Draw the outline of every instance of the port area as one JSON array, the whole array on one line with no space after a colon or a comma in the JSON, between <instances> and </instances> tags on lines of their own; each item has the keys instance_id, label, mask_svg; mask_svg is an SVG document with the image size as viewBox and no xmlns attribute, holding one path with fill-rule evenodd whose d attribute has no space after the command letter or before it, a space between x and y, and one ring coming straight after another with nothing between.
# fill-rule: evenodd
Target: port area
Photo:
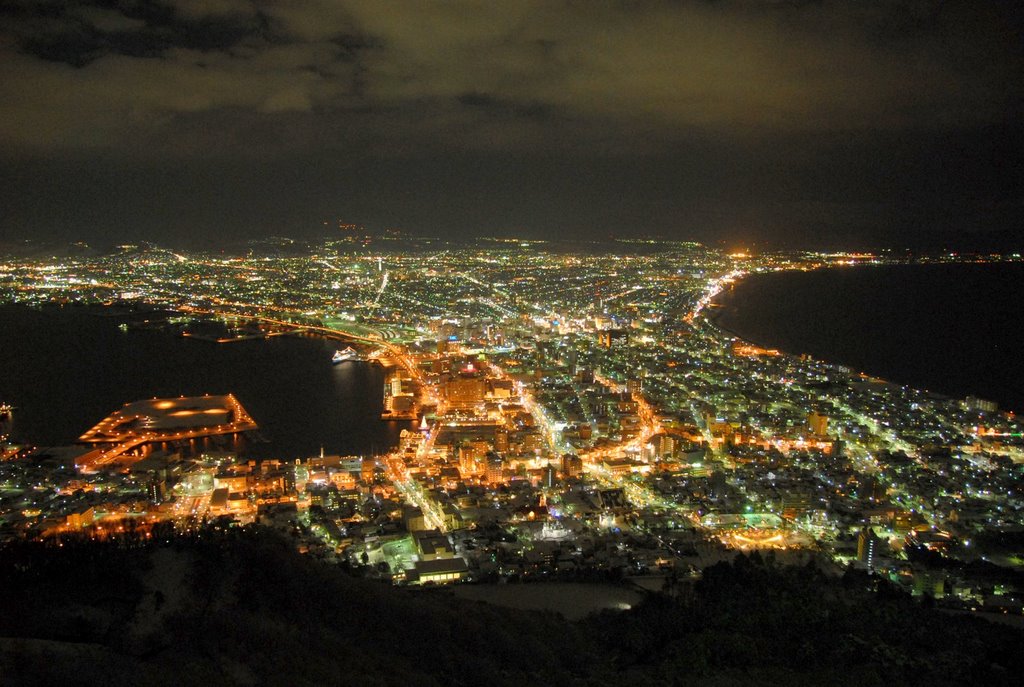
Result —
<instances>
[{"instance_id":1,"label":"port area","mask_svg":"<svg viewBox=\"0 0 1024 687\"><path fill-rule=\"evenodd\" d=\"M385 358L386 362L382 362L386 370L386 374L383 391L383 410L380 418L386 420L416 420L420 417L419 384L411 372L395 362Z\"/></svg>"},{"instance_id":2,"label":"port area","mask_svg":"<svg viewBox=\"0 0 1024 687\"><path fill-rule=\"evenodd\" d=\"M188 311L193 323L181 333L186 336L222 343L297 334L312 336L338 342L356 351L359 355L350 360L378 364L386 370L381 420L417 420L423 413L421 398L424 381L415 361L400 348L386 341L381 333L354 323L331 321L332 327L343 326L344 330L313 324L307 325L261 316L231 318L193 309ZM233 325L225 336L215 327ZM213 332L208 336L199 336L202 326ZM332 362L339 365L350 361L346 359ZM373 345L373 349L368 351L369 345Z\"/></svg>"},{"instance_id":3,"label":"port area","mask_svg":"<svg viewBox=\"0 0 1024 687\"><path fill-rule=\"evenodd\" d=\"M207 316L191 319L180 330L181 335L186 338L221 344L264 339L279 336L305 334L309 329L302 326L292 326L261 322L257 320L241 318L215 318Z\"/></svg>"},{"instance_id":4,"label":"port area","mask_svg":"<svg viewBox=\"0 0 1024 687\"><path fill-rule=\"evenodd\" d=\"M114 465L131 464L145 457L151 445L219 435L231 435L258 429L257 424L232 394L221 395L142 400L126 404L79 437L79 442L97 446L94 450L85 454L77 460L76 467L85 472Z\"/></svg>"}]
</instances>

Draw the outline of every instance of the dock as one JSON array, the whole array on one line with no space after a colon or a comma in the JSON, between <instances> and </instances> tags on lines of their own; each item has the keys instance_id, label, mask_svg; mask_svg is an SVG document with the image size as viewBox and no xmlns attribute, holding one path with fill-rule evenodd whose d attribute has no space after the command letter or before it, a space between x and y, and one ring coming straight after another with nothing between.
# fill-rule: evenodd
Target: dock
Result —
<instances>
[{"instance_id":1,"label":"dock","mask_svg":"<svg viewBox=\"0 0 1024 687\"><path fill-rule=\"evenodd\" d=\"M87 471L121 462L138 460L141 456L129 455L132 451L151 443L168 442L220 435L230 435L258 429L257 424L232 394L221 396L209 396L143 400L126 404L79 437L81 443L96 445L96 449L82 457L77 467Z\"/></svg>"}]
</instances>

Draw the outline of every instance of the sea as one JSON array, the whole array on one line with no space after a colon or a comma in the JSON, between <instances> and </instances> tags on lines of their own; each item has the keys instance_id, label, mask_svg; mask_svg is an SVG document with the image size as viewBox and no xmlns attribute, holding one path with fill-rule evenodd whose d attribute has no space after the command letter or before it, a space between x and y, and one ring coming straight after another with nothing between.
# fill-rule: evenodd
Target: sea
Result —
<instances>
[{"instance_id":1,"label":"sea","mask_svg":"<svg viewBox=\"0 0 1024 687\"><path fill-rule=\"evenodd\" d=\"M1024 413L1024 338L1020 335L1024 305L1024 262L1008 263L956 263L842 267L803 272L779 272L749 276L717 298L713 316L720 327L744 339L768 347L848 366L853 370L955 398L971 395L998 402L1001 409Z\"/></svg>"},{"instance_id":2,"label":"sea","mask_svg":"<svg viewBox=\"0 0 1024 687\"><path fill-rule=\"evenodd\" d=\"M125 318L102 315L102 308L66 306L35 309L13 305L0 307L0 401L15 406L9 430L12 440L39 446L72 445L81 434L127 402L149 398L233 393L260 427L239 442L211 441L208 448L234 450L252 459L294 459L320 454L363 455L385 452L398 444L401 430L410 426L410 422L382 420L384 369L366 362L348 362L333 366L330 359L339 342L304 336L283 336L222 344L181 337L166 329L120 329Z\"/></svg>"}]
</instances>

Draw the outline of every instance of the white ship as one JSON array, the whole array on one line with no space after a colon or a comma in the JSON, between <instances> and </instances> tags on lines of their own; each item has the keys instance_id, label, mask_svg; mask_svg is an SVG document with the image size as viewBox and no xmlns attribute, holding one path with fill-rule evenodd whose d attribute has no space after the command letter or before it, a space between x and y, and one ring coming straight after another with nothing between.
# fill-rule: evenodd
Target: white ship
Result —
<instances>
[{"instance_id":1,"label":"white ship","mask_svg":"<svg viewBox=\"0 0 1024 687\"><path fill-rule=\"evenodd\" d=\"M358 352L350 346L344 349L336 350L331 360L333 364L339 364L344 362L358 360L359 356Z\"/></svg>"}]
</instances>

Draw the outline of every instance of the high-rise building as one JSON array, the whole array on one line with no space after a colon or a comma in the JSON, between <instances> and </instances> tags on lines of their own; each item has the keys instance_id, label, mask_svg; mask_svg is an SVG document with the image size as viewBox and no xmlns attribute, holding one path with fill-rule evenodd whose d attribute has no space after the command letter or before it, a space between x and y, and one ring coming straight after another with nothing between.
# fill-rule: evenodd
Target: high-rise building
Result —
<instances>
[{"instance_id":1,"label":"high-rise building","mask_svg":"<svg viewBox=\"0 0 1024 687\"><path fill-rule=\"evenodd\" d=\"M486 464L486 478L489 483L494 484L500 483L504 481L503 476L503 472L504 462L501 456L496 453L492 452L487 455Z\"/></svg>"},{"instance_id":2,"label":"high-rise building","mask_svg":"<svg viewBox=\"0 0 1024 687\"><path fill-rule=\"evenodd\" d=\"M577 455L568 453L561 456L561 471L564 478L568 478L577 476L582 473L582 461Z\"/></svg>"},{"instance_id":3,"label":"high-rise building","mask_svg":"<svg viewBox=\"0 0 1024 687\"><path fill-rule=\"evenodd\" d=\"M629 335L627 330L623 329L606 329L598 332L598 341L599 345L605 348L610 348L615 346L628 344Z\"/></svg>"},{"instance_id":4,"label":"high-rise building","mask_svg":"<svg viewBox=\"0 0 1024 687\"><path fill-rule=\"evenodd\" d=\"M879 552L879 541L872 528L865 526L858 535L857 546L857 560L865 564L871 569L873 569Z\"/></svg>"},{"instance_id":5,"label":"high-rise building","mask_svg":"<svg viewBox=\"0 0 1024 687\"><path fill-rule=\"evenodd\" d=\"M159 504L163 502L166 496L167 490L167 484L166 479L162 477L159 473L154 473L147 484L147 489L149 500L155 504Z\"/></svg>"},{"instance_id":6,"label":"high-rise building","mask_svg":"<svg viewBox=\"0 0 1024 687\"><path fill-rule=\"evenodd\" d=\"M806 423L809 431L814 435L818 437L823 437L827 436L828 428L828 416L813 410L812 412L808 414Z\"/></svg>"},{"instance_id":7,"label":"high-rise building","mask_svg":"<svg viewBox=\"0 0 1024 687\"><path fill-rule=\"evenodd\" d=\"M552 488L555 484L555 472L554 468L549 465L545 468L543 476L543 486L547 488Z\"/></svg>"},{"instance_id":8,"label":"high-rise building","mask_svg":"<svg viewBox=\"0 0 1024 687\"><path fill-rule=\"evenodd\" d=\"M479 474L480 473L478 456L472 445L467 442L460 445L457 450L457 455L459 463L459 470L460 474L463 479Z\"/></svg>"},{"instance_id":9,"label":"high-rise building","mask_svg":"<svg viewBox=\"0 0 1024 687\"><path fill-rule=\"evenodd\" d=\"M978 412L996 412L998 409L998 405L996 402L983 399L973 396L967 396L960 405L967 410Z\"/></svg>"},{"instance_id":10,"label":"high-rise building","mask_svg":"<svg viewBox=\"0 0 1024 687\"><path fill-rule=\"evenodd\" d=\"M677 439L671 435L666 433L658 433L651 438L650 443L655 459L660 460L673 457L675 453L677 445Z\"/></svg>"},{"instance_id":11,"label":"high-rise building","mask_svg":"<svg viewBox=\"0 0 1024 687\"><path fill-rule=\"evenodd\" d=\"M449 380L445 386L445 391L447 399L452 406L456 408L471 407L483 401L487 389L485 379L472 373L460 373Z\"/></svg>"},{"instance_id":12,"label":"high-rise building","mask_svg":"<svg viewBox=\"0 0 1024 687\"><path fill-rule=\"evenodd\" d=\"M500 426L495 432L494 439L494 450L499 453L503 453L507 451L509 446L509 435L508 430Z\"/></svg>"}]
</instances>

